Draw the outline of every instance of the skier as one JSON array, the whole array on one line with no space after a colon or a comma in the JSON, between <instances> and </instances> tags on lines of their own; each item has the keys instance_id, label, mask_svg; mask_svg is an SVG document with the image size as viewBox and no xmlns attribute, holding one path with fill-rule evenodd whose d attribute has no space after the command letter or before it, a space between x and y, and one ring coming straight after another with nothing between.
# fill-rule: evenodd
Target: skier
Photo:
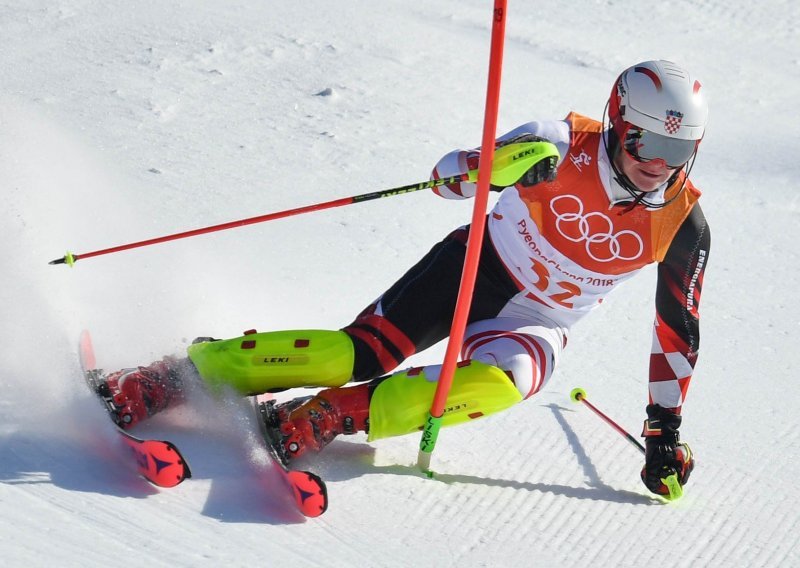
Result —
<instances>
[{"instance_id":1,"label":"skier","mask_svg":"<svg viewBox=\"0 0 800 568\"><path fill-rule=\"evenodd\" d=\"M602 122L571 112L565 119L527 123L502 136L497 143L545 140L557 145L559 163L540 162L511 187L491 189L502 192L488 219L469 322L443 421L449 426L498 412L536 394L551 377L565 347L571 325L601 303L607 294L648 264L658 262L655 318L650 359L649 396L643 429L647 460L640 474L648 489L658 494L669 494L661 479L675 473L683 485L695 465L691 451L679 438L680 414L699 351L698 307L711 236L698 201L700 193L688 179L707 122L707 105L700 83L683 67L664 60L643 62L624 70L614 83ZM338 435L366 431L370 440L419 431L426 418L441 365L392 372L404 359L446 338L452 321L470 226L455 229L347 326L337 331L315 330L251 332L230 340L198 339L188 349L188 358L169 357L145 367L122 370L104 378L116 405L115 421L127 428L183 399L183 382L196 376L213 389L227 387L246 395L300 387L325 387L314 396L296 399L271 407L280 455L288 462L312 450L319 451ZM437 179L477 168L478 150L455 150L442 157L432 173ZM462 182L434 189L442 198L461 199L475 195L475 184Z\"/></svg>"}]
</instances>

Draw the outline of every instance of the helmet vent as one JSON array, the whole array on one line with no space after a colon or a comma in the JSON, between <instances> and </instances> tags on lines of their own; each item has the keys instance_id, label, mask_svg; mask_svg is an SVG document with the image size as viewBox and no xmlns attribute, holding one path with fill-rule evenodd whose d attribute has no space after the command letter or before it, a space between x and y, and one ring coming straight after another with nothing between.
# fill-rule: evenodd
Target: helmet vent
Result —
<instances>
[{"instance_id":1,"label":"helmet vent","mask_svg":"<svg viewBox=\"0 0 800 568\"><path fill-rule=\"evenodd\" d=\"M663 62L663 70L666 75L671 78L679 79L688 80L688 75L685 70L678 66L669 62Z\"/></svg>"}]
</instances>

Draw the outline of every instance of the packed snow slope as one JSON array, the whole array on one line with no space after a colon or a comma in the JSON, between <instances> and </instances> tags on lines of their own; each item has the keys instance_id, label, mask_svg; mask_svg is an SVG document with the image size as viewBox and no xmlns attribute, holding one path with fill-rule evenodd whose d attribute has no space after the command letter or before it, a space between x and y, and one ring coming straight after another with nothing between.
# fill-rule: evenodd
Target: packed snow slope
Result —
<instances>
[{"instance_id":1,"label":"packed snow slope","mask_svg":"<svg viewBox=\"0 0 800 568\"><path fill-rule=\"evenodd\" d=\"M711 102L711 121L693 172L714 236L703 295L701 356L684 410L683 436L696 450L698 464L682 500L667 505L649 495L639 480L641 455L585 409L569 402L569 389L581 385L596 404L638 435L644 415L655 275L651 269L627 284L573 331L562 365L541 394L504 414L442 433L432 462L438 477L427 480L416 471L417 435L370 444L361 435L335 441L322 455L303 464L328 479L331 505L324 517L306 522L272 488L245 409L231 401L214 402L195 392L189 404L141 428L146 435L169 437L185 451L195 476L174 490L156 491L113 458L113 437L104 415L82 385L75 356L79 330L92 329L100 363L111 370L182 352L195 336L233 337L247 329L336 328L345 324L452 228L469 221L472 203L453 203L422 192L82 261L73 268L46 264L61 256L428 179L431 165L451 148L477 145L481 137L492 4L479 0L306 2L14 0L0 2L0 179L2 229L0 287L0 554L4 566L98 566L113 563L161 566L800 566L797 363L800 214L797 107L800 96L800 3L789 1L557 2L509 2L499 131L536 119L562 118L570 109L600 118L614 78L626 66L645 59L666 58L684 63L700 77ZM441 362L441 344L408 364Z\"/></svg>"}]
</instances>

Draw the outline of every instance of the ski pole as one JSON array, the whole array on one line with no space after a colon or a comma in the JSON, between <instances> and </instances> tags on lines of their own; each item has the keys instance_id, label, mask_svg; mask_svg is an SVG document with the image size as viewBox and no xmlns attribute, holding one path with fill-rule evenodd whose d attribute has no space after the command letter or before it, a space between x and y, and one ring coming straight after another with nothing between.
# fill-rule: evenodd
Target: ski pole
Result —
<instances>
[{"instance_id":1,"label":"ski pole","mask_svg":"<svg viewBox=\"0 0 800 568\"><path fill-rule=\"evenodd\" d=\"M629 442L640 451L644 454L645 452L645 448L640 442L624 429L592 404L586 398L586 392L580 388L576 388L571 391L570 396L573 401L583 403L627 440Z\"/></svg>"},{"instance_id":2,"label":"ski pole","mask_svg":"<svg viewBox=\"0 0 800 568\"><path fill-rule=\"evenodd\" d=\"M210 233L274 220L310 212L343 206L386 197L390 197L457 182L468 180L470 174L461 174L446 178L433 180L344 198L239 220L135 242L80 254L67 253L64 257L50 261L50 265L61 264L73 265L79 260L123 251Z\"/></svg>"},{"instance_id":3,"label":"ski pole","mask_svg":"<svg viewBox=\"0 0 800 568\"><path fill-rule=\"evenodd\" d=\"M465 181L476 182L478 170L471 170L466 173L348 197L306 206L191 230L80 254L67 253L64 257L49 261L50 265L65 264L72 266L79 260L196 236L209 233L265 222L301 214L399 195ZM495 159L495 165L491 173L491 183L501 187L512 185L531 167L543 159L558 159L559 154L555 146L548 142L520 142L507 145L497 149L499 157Z\"/></svg>"},{"instance_id":4,"label":"ski pole","mask_svg":"<svg viewBox=\"0 0 800 568\"><path fill-rule=\"evenodd\" d=\"M570 393L570 398L575 402L581 402L589 408L598 416L627 440L632 445L638 449L643 454L647 453L645 447L635 438L628 432L586 399L586 392L581 388L574 388ZM668 489L669 493L668 500L674 500L682 497L682 488L678 479L676 472L661 480Z\"/></svg>"}]
</instances>

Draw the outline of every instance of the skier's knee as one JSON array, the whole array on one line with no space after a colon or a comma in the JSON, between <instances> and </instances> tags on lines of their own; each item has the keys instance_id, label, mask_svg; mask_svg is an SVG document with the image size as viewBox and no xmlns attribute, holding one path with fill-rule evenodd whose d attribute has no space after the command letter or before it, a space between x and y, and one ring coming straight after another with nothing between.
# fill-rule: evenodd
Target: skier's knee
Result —
<instances>
[{"instance_id":1,"label":"skier's knee","mask_svg":"<svg viewBox=\"0 0 800 568\"><path fill-rule=\"evenodd\" d=\"M552 373L555 363L555 359L552 348L548 342L541 340L537 337L525 334L505 334L486 342L478 348L469 350L469 355L472 360L477 360L497 367L505 371L523 398L529 398L539 391L549 378Z\"/></svg>"},{"instance_id":2,"label":"skier's knee","mask_svg":"<svg viewBox=\"0 0 800 568\"><path fill-rule=\"evenodd\" d=\"M518 353L504 358L496 363L496 366L505 371L524 399L529 398L538 392L544 384L546 377L543 373L536 359L530 355Z\"/></svg>"}]
</instances>

